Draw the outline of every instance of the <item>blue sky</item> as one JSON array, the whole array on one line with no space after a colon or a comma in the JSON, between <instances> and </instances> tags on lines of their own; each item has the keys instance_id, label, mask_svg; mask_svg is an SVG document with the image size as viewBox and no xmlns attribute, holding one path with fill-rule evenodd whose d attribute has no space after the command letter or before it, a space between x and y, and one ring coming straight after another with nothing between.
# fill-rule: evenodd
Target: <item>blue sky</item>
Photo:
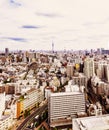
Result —
<instances>
[{"instance_id":1,"label":"blue sky","mask_svg":"<svg viewBox=\"0 0 109 130\"><path fill-rule=\"evenodd\" d=\"M109 48L109 0L0 0L0 50L4 50L5 47L7 47L11 50L21 49L25 50L25 49L29 50L30 49L42 50L51 49L52 40L54 42L56 51L57 50L68 49L79 50L77 49L82 49Z\"/></svg>"}]
</instances>

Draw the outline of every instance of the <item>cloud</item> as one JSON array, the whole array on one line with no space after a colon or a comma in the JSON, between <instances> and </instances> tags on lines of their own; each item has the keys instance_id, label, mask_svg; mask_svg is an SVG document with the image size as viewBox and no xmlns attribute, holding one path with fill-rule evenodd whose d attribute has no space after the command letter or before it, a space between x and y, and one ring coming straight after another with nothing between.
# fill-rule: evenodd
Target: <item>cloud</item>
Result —
<instances>
[{"instance_id":1,"label":"cloud","mask_svg":"<svg viewBox=\"0 0 109 130\"><path fill-rule=\"evenodd\" d=\"M109 16L106 18L105 18L103 22L105 23L103 24L108 24L109 22Z\"/></svg>"},{"instance_id":2,"label":"cloud","mask_svg":"<svg viewBox=\"0 0 109 130\"><path fill-rule=\"evenodd\" d=\"M101 45L105 46L109 41L108 37L109 31L109 24L108 20L109 14L109 9L108 4L109 6L109 0L103 1L96 0L92 1L82 0L84 1L78 0L68 0L70 1L62 0L57 0L53 1L49 0L32 0L34 1L26 0L0 0L0 33L3 33L0 35L2 42L1 41L2 45L1 48L2 50L3 46L15 49L26 46L25 49L35 48L40 49L46 49L50 48L49 45L51 45L52 39L56 45L54 49L62 49L64 45L67 48L73 48L73 49L77 48L77 44L81 49L93 47L94 48L100 45L99 47L103 47ZM103 23L106 22L105 24L100 24L98 23ZM29 42L26 45L25 42ZM105 35L100 35L103 34Z\"/></svg>"},{"instance_id":3,"label":"cloud","mask_svg":"<svg viewBox=\"0 0 109 130\"><path fill-rule=\"evenodd\" d=\"M99 21L101 22L86 22L81 25L85 26L90 27L101 25L105 24L105 22L103 21Z\"/></svg>"},{"instance_id":4,"label":"cloud","mask_svg":"<svg viewBox=\"0 0 109 130\"><path fill-rule=\"evenodd\" d=\"M59 17L63 17L61 15L53 13L47 13L37 12L36 15L45 17L52 18Z\"/></svg>"},{"instance_id":5,"label":"cloud","mask_svg":"<svg viewBox=\"0 0 109 130\"><path fill-rule=\"evenodd\" d=\"M26 42L28 41L24 38L16 37L5 37L2 39L8 39L14 41L22 42Z\"/></svg>"},{"instance_id":6,"label":"cloud","mask_svg":"<svg viewBox=\"0 0 109 130\"><path fill-rule=\"evenodd\" d=\"M88 36L87 39L92 40L100 40L106 38L108 38L109 36L109 34L98 34L100 35L96 35Z\"/></svg>"},{"instance_id":7,"label":"cloud","mask_svg":"<svg viewBox=\"0 0 109 130\"><path fill-rule=\"evenodd\" d=\"M12 5L17 6L21 6L21 3L20 3L15 0L9 0L9 3Z\"/></svg>"},{"instance_id":8,"label":"cloud","mask_svg":"<svg viewBox=\"0 0 109 130\"><path fill-rule=\"evenodd\" d=\"M82 26L90 26L96 24L91 22L86 22L82 24L84 25Z\"/></svg>"},{"instance_id":9,"label":"cloud","mask_svg":"<svg viewBox=\"0 0 109 130\"><path fill-rule=\"evenodd\" d=\"M76 42L80 39L74 38L76 39L73 39L69 40L71 39L67 40L63 40L66 42Z\"/></svg>"},{"instance_id":10,"label":"cloud","mask_svg":"<svg viewBox=\"0 0 109 130\"><path fill-rule=\"evenodd\" d=\"M29 25L23 25L22 28L29 29L37 29L41 28L41 26L37 26Z\"/></svg>"}]
</instances>

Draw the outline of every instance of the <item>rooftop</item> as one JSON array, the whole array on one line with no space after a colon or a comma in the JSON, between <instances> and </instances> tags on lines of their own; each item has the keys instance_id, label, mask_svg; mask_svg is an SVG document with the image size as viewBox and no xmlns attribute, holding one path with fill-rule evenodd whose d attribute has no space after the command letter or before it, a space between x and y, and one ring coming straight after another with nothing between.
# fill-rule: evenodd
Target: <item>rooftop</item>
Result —
<instances>
[{"instance_id":1,"label":"rooftop","mask_svg":"<svg viewBox=\"0 0 109 130\"><path fill-rule=\"evenodd\" d=\"M90 116L92 117L87 117L75 119L74 120L78 122L76 123L80 126L81 125L85 128L82 130L87 130L85 129L90 130L109 130L109 114L105 115L99 116L92 116L94 117Z\"/></svg>"},{"instance_id":2,"label":"rooftop","mask_svg":"<svg viewBox=\"0 0 109 130\"><path fill-rule=\"evenodd\" d=\"M4 117L3 115L0 119L0 123L1 122L6 119L10 117L10 115L5 115Z\"/></svg>"},{"instance_id":3,"label":"rooftop","mask_svg":"<svg viewBox=\"0 0 109 130\"><path fill-rule=\"evenodd\" d=\"M60 92L58 93L51 93L52 98L54 96L60 96L71 95L82 94L81 92Z\"/></svg>"},{"instance_id":4,"label":"rooftop","mask_svg":"<svg viewBox=\"0 0 109 130\"><path fill-rule=\"evenodd\" d=\"M37 90L34 88L31 89L26 92L29 93L30 93Z\"/></svg>"}]
</instances>

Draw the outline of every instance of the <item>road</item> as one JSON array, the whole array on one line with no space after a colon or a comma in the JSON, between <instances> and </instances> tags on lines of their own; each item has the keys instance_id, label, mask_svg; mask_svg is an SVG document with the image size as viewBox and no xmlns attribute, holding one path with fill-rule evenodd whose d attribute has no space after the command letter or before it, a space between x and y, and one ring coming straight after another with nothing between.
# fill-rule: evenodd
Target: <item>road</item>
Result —
<instances>
[{"instance_id":1,"label":"road","mask_svg":"<svg viewBox=\"0 0 109 130\"><path fill-rule=\"evenodd\" d=\"M47 123L46 124L47 119L45 120L36 128L35 129L35 130L39 130L40 128L40 127L44 126L46 130L50 130Z\"/></svg>"},{"instance_id":2,"label":"road","mask_svg":"<svg viewBox=\"0 0 109 130\"><path fill-rule=\"evenodd\" d=\"M36 115L40 115L44 110L47 110L48 106L49 105L45 104L44 105L38 108L30 115L24 120L20 126L17 126L19 127L15 130L24 130L28 124L30 124L35 117Z\"/></svg>"}]
</instances>

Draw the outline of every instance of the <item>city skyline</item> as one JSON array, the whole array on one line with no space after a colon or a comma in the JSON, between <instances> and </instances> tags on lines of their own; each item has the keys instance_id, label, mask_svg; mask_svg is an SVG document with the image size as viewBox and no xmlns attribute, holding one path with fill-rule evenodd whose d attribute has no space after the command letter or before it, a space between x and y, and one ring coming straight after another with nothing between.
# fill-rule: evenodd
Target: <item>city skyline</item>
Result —
<instances>
[{"instance_id":1,"label":"city skyline","mask_svg":"<svg viewBox=\"0 0 109 130\"><path fill-rule=\"evenodd\" d=\"M103 1L101 0L88 0L90 1L85 0L81 1L82 0L59 0L61 1L55 0L45 0L47 1L39 0L31 2L29 1L31 0L1 0L0 3L0 16L1 14L0 21L1 21L0 28L0 42L1 46L0 50L4 50L6 47L10 50L31 50L29 49L38 50L51 50L52 48L52 41L54 44L54 50L72 50L70 49L76 50L91 49L102 48L109 49L109 13L108 15L109 10L108 6L109 2L108 0Z\"/></svg>"}]
</instances>

